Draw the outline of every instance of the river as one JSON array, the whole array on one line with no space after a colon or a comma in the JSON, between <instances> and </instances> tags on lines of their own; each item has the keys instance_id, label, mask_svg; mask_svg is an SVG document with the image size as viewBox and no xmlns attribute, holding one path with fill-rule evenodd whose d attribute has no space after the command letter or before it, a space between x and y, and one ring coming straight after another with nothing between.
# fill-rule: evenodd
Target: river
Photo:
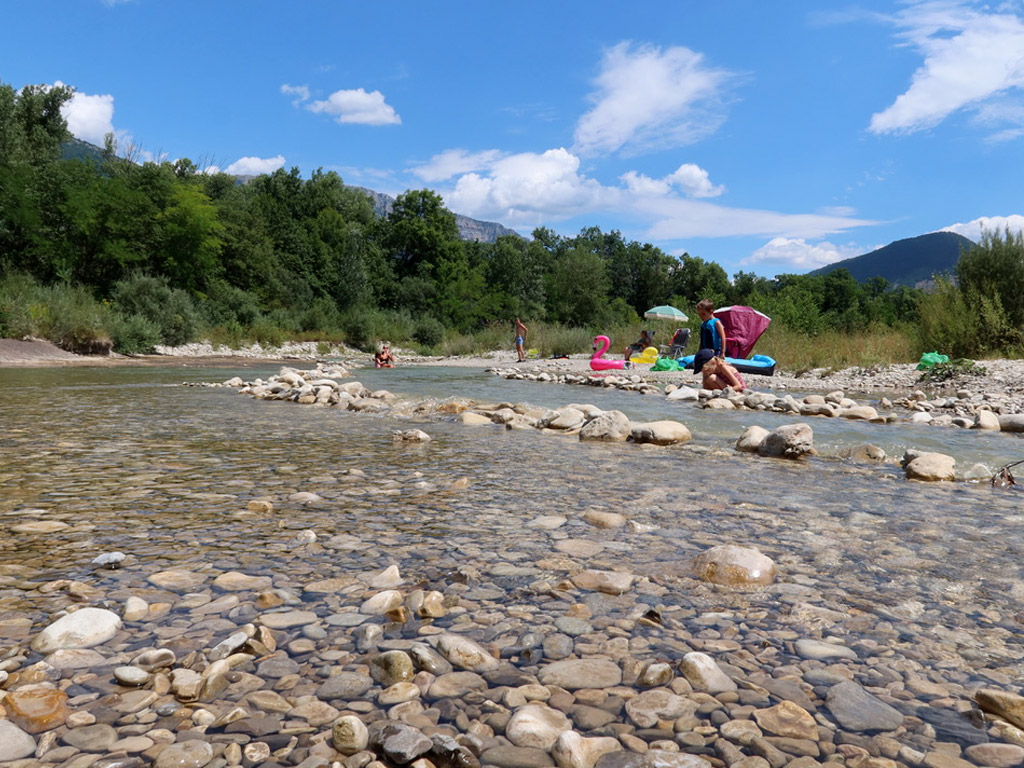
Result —
<instances>
[{"instance_id":1,"label":"river","mask_svg":"<svg viewBox=\"0 0 1024 768\"><path fill-rule=\"evenodd\" d=\"M971 690L1021 680L1024 609L1024 514L1018 489L992 489L986 484L926 484L906 481L896 466L859 466L838 458L844 447L869 441L898 456L906 446L952 453L959 463L981 461L996 466L1019 458L1019 438L963 430L811 419L821 456L797 463L736 454L730 447L746 424L774 427L788 420L774 414L705 412L691 405L625 392L509 381L473 369L414 367L355 371L355 379L415 400L459 398L556 406L578 401L621 410L636 421L670 417L687 423L695 438L682 447L584 444L569 438L406 415L399 417L253 400L228 389L183 387L182 383L268 376L278 367L234 368L57 368L0 370L0 518L7 528L26 520L58 521L68 526L46 534L9 534L0 541L0 642L19 648L69 601L61 590L39 590L44 583L67 578L92 586L112 607L133 593L151 601L171 599L145 581L153 573L172 568L210 575L231 571L264 576L323 616L335 609L301 588L308 581L378 571L394 564L414 582L441 584L446 573L466 572L489 606L530 604L529 584L560 580L559 560L591 568L628 571L652 586L626 605L603 606L610 617L637 617L636 604L657 612L658 621L634 625L650 654L673 661L682 653L668 628L777 651L753 664L769 675L799 663L792 641L809 635L855 649L858 680L872 682L873 659L902 660L969 710ZM692 557L719 543L756 546L778 564L778 583L755 593L708 589L689 577ZM119 639L125 651L154 645L154 638L194 637L193 645L217 641L182 607ZM954 709L937 717L938 737L965 746L988 737ZM589 511L622 513L634 525L604 530L582 520ZM394 442L391 431L414 426L434 438L424 446ZM96 569L90 561L111 550L130 555L120 570ZM898 701L928 704L906 695L906 681L883 677L880 684ZM481 638L494 640L530 622L502 620ZM416 621L388 629L395 638L416 636ZM273 514L247 512L252 500L269 500ZM313 530L321 544L301 546L294 536ZM317 495L311 502L293 500L303 492Z\"/></svg>"}]
</instances>

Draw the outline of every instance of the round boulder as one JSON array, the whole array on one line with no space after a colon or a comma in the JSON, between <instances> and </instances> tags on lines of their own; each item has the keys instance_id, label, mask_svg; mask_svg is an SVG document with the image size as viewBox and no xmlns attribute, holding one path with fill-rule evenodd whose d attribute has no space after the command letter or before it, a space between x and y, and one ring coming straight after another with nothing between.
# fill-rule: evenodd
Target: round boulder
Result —
<instances>
[{"instance_id":1,"label":"round boulder","mask_svg":"<svg viewBox=\"0 0 1024 768\"><path fill-rule=\"evenodd\" d=\"M750 548L733 545L720 545L703 552L694 559L693 568L698 578L720 585L736 587L762 586L773 583L776 575L775 562L755 548Z\"/></svg>"},{"instance_id":2,"label":"round boulder","mask_svg":"<svg viewBox=\"0 0 1024 768\"><path fill-rule=\"evenodd\" d=\"M927 481L953 481L955 477L955 458L944 454L932 452L922 452L905 465L905 472L908 479Z\"/></svg>"},{"instance_id":3,"label":"round boulder","mask_svg":"<svg viewBox=\"0 0 1024 768\"><path fill-rule=\"evenodd\" d=\"M807 423L796 423L782 426L768 433L760 445L758 451L761 456L797 459L809 454L813 455L815 451L813 444L813 431Z\"/></svg>"},{"instance_id":4,"label":"round boulder","mask_svg":"<svg viewBox=\"0 0 1024 768\"><path fill-rule=\"evenodd\" d=\"M692 436L688 428L680 422L668 420L660 420L651 422L633 425L631 432L632 439L637 443L652 443L658 445L669 445L679 443L684 443L690 440Z\"/></svg>"},{"instance_id":5,"label":"round boulder","mask_svg":"<svg viewBox=\"0 0 1024 768\"><path fill-rule=\"evenodd\" d=\"M631 425L627 416L621 412L612 410L602 413L587 423L581 430L579 434L579 440L584 441L626 442L631 433Z\"/></svg>"}]
</instances>

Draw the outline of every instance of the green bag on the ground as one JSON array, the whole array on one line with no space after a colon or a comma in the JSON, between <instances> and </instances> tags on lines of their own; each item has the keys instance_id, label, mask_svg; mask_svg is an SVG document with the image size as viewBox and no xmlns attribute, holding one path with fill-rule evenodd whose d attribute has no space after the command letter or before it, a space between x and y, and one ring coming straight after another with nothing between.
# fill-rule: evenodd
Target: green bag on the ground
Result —
<instances>
[{"instance_id":1,"label":"green bag on the ground","mask_svg":"<svg viewBox=\"0 0 1024 768\"><path fill-rule=\"evenodd\" d=\"M680 363L674 359L667 357L659 357L652 366L651 371L677 371L685 369Z\"/></svg>"},{"instance_id":2,"label":"green bag on the ground","mask_svg":"<svg viewBox=\"0 0 1024 768\"><path fill-rule=\"evenodd\" d=\"M931 368L940 363L948 363L950 359L948 356L933 351L925 353L922 356L919 363L916 368L918 370L926 370Z\"/></svg>"}]
</instances>

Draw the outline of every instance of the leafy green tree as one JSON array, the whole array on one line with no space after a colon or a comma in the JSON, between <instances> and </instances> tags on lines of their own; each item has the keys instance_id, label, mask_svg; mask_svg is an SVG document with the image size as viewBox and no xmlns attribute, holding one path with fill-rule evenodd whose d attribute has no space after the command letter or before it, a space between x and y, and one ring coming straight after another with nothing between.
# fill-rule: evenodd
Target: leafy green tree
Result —
<instances>
[{"instance_id":1,"label":"leafy green tree","mask_svg":"<svg viewBox=\"0 0 1024 768\"><path fill-rule=\"evenodd\" d=\"M411 276L432 277L435 267L453 251L462 249L454 214L446 209L441 197L430 189L409 190L398 197L386 219L387 225L384 232L384 247L395 262L395 272L399 279Z\"/></svg>"},{"instance_id":2,"label":"leafy green tree","mask_svg":"<svg viewBox=\"0 0 1024 768\"><path fill-rule=\"evenodd\" d=\"M69 87L27 86L19 92L9 85L0 82L0 275L20 270L49 280L50 264L39 265L38 261L42 222L38 199L45 194L41 187L40 172L59 160L61 142L71 138L60 109L73 93Z\"/></svg>"},{"instance_id":3,"label":"leafy green tree","mask_svg":"<svg viewBox=\"0 0 1024 768\"><path fill-rule=\"evenodd\" d=\"M1007 227L1004 232L984 231L978 245L962 253L955 268L958 284L965 293L973 292L977 297L986 297L999 303L1006 314L1007 320L1015 328L1024 330L1024 231L1011 232Z\"/></svg>"},{"instance_id":4,"label":"leafy green tree","mask_svg":"<svg viewBox=\"0 0 1024 768\"><path fill-rule=\"evenodd\" d=\"M29 85L17 92L12 86L0 83L0 166L30 165L36 167L60 159L61 143L70 138L66 121L61 113L62 106L72 97L74 91L68 86Z\"/></svg>"},{"instance_id":5,"label":"leafy green tree","mask_svg":"<svg viewBox=\"0 0 1024 768\"><path fill-rule=\"evenodd\" d=\"M734 276L730 287L727 292L727 300L730 304L751 305L751 297L756 293L763 293L771 289L771 281L765 278L749 272L738 271Z\"/></svg>"},{"instance_id":6,"label":"leafy green tree","mask_svg":"<svg viewBox=\"0 0 1024 768\"><path fill-rule=\"evenodd\" d=\"M223 227L218 218L216 208L203 192L194 186L178 185L173 191L167 208L157 215L155 222L159 230L156 240L157 252L155 256L159 272L167 276L173 285L195 291L199 290L218 277L221 270L219 258Z\"/></svg>"},{"instance_id":7,"label":"leafy green tree","mask_svg":"<svg viewBox=\"0 0 1024 768\"><path fill-rule=\"evenodd\" d=\"M67 251L66 262L74 281L93 286L104 296L108 295L115 282L124 278L133 270L147 266L152 251L150 245L154 224L158 211L145 193L132 187L121 178L96 175L89 183L70 189L62 210L69 224L66 236Z\"/></svg>"},{"instance_id":8,"label":"leafy green tree","mask_svg":"<svg viewBox=\"0 0 1024 768\"><path fill-rule=\"evenodd\" d=\"M598 325L609 316L609 309L608 280L605 262L600 255L584 247L576 247L557 258L549 275L547 290L547 316L553 320L576 326L591 326Z\"/></svg>"},{"instance_id":9,"label":"leafy green tree","mask_svg":"<svg viewBox=\"0 0 1024 768\"><path fill-rule=\"evenodd\" d=\"M686 253L680 259L678 265L671 271L671 292L684 298L688 306L692 307L702 299L707 298L720 305L728 294L730 284L725 270L715 262L708 262L698 257L694 257ZM679 307L685 311L685 307Z\"/></svg>"},{"instance_id":10,"label":"leafy green tree","mask_svg":"<svg viewBox=\"0 0 1024 768\"><path fill-rule=\"evenodd\" d=\"M492 299L491 314L503 319L517 317L539 317L543 311L544 297L544 261L549 255L539 244L535 245L515 236L507 235L498 238L496 242L488 247L484 263L486 288Z\"/></svg>"}]
</instances>

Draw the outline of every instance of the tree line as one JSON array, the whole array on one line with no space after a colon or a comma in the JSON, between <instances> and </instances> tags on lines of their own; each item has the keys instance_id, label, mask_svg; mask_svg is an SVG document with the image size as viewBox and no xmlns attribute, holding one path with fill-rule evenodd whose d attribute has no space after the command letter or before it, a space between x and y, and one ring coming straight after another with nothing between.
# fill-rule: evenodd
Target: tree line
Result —
<instances>
[{"instance_id":1,"label":"tree line","mask_svg":"<svg viewBox=\"0 0 1024 768\"><path fill-rule=\"evenodd\" d=\"M907 287L891 288L882 277L860 284L844 269L817 276L781 275L771 279L740 271L730 279L720 265L688 254L677 256L592 226L569 238L539 227L530 239L504 235L492 244L460 240L455 218L437 194L425 188L400 194L387 216L376 216L367 195L344 184L339 174L317 170L304 179L296 167L244 181L223 173L206 173L189 160L138 163L119 155L112 137L95 155L70 159L61 154L70 137L60 110L73 93L66 87L29 86L19 91L0 83L0 333L13 334L39 327L70 347L108 337L119 351L143 351L158 343L181 343L203 335L232 341L324 336L364 347L382 336L435 349L447 335L473 333L515 317L594 330L640 324L645 309L665 303L690 311L699 299L752 305L771 315L779 325L803 334L862 331L875 326L924 328L964 345L962 325L937 324L926 294ZM1024 319L1019 295L1008 296L990 270L1024 265L1020 240L1007 233L983 243L999 264L961 258L957 282L940 283L938 293L948 305L951 290L975 310L1003 320L997 343L1017 344Z\"/></svg>"}]
</instances>

